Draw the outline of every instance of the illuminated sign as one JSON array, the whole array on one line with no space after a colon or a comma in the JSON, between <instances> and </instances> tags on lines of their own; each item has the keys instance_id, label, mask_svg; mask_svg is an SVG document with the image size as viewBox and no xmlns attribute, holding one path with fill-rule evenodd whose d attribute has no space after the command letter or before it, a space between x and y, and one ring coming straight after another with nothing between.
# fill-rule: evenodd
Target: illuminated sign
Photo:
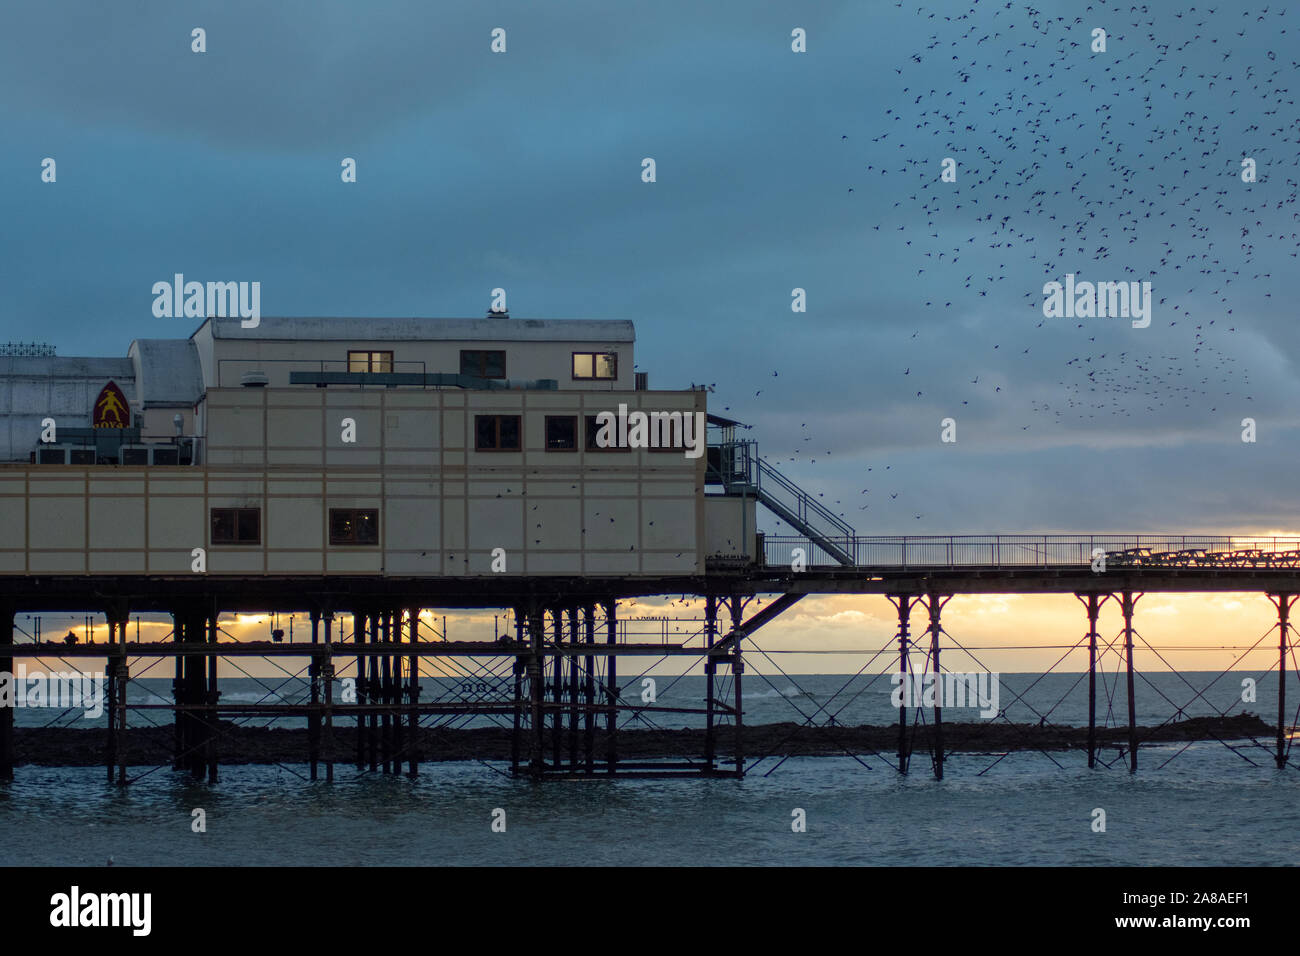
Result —
<instances>
[{"instance_id":1,"label":"illuminated sign","mask_svg":"<svg viewBox=\"0 0 1300 956\"><path fill-rule=\"evenodd\" d=\"M129 428L129 406L126 398L121 389L111 380L100 392L93 407L92 426L96 428Z\"/></svg>"}]
</instances>

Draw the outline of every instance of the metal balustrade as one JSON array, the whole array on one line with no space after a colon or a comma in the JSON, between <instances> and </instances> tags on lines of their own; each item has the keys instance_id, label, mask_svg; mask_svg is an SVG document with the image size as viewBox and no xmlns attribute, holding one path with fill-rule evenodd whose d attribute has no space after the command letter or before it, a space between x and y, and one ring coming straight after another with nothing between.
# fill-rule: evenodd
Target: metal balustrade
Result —
<instances>
[{"instance_id":1,"label":"metal balustrade","mask_svg":"<svg viewBox=\"0 0 1300 956\"><path fill-rule=\"evenodd\" d=\"M764 536L764 558L768 566L791 565L796 547L804 550L804 561L808 567L845 565L835 551L851 557L853 567L892 569L1044 568L1090 566L1098 552L1104 555L1107 567L1144 567L1287 568L1300 567L1300 538L1198 535L1114 534L1082 535L997 534L944 536L828 536L822 539L836 550L831 552L810 536Z\"/></svg>"}]
</instances>

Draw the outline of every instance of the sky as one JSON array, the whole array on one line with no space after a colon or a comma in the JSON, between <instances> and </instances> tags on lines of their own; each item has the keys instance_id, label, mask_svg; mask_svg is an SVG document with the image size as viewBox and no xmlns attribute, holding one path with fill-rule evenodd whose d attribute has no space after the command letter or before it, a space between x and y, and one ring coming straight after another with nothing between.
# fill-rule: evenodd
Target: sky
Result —
<instances>
[{"instance_id":1,"label":"sky","mask_svg":"<svg viewBox=\"0 0 1300 956\"><path fill-rule=\"evenodd\" d=\"M745 422L761 453L866 535L1044 532L1300 533L1293 502L1300 338L1287 277L1296 275L1300 137L1295 101L1300 13L1275 3L698 3L312 2L12 4L0 11L0 279L0 339L50 341L62 355L124 355L131 338L188 336L194 320L153 317L151 285L174 275L261 282L263 315L481 316L502 286L513 317L630 319L637 326L637 365L659 389L710 385L710 409ZM877 639L891 630L882 598L810 600L762 633L781 646ZM1172 598L1159 627L1208 641L1254 640L1272 615L1262 597ZM1044 282L1081 280L1151 282L1152 319L1045 317ZM957 598L949 615L998 639L1030 617L1060 637L1079 638L1083 615L1070 598L989 598L1014 611L1015 625ZM356 160L357 182L341 182L342 159ZM43 158L56 160L57 182L41 181ZM505 29L506 52L491 52L493 29ZM206 52L193 52L193 28L205 29ZM942 421L952 418L957 441L941 442ZM793 289L803 289L807 311L792 311ZM655 160L655 182L642 181L644 158ZM1242 181L1243 158L1255 161L1255 181ZM944 159L955 160L955 182L942 180ZM1244 418L1254 420L1255 442L1242 441Z\"/></svg>"}]
</instances>

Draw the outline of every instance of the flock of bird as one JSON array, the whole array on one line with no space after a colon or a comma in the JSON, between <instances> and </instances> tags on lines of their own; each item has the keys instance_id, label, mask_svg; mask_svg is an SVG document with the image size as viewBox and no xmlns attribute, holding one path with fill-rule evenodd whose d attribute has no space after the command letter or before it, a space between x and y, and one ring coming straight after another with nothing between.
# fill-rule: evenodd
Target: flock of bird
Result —
<instances>
[{"instance_id":1,"label":"flock of bird","mask_svg":"<svg viewBox=\"0 0 1300 956\"><path fill-rule=\"evenodd\" d=\"M858 134L835 132L851 179L849 203L873 194L895 200L881 219L864 224L888 255L881 270L911 278L918 310L932 319L899 340L897 398L957 413L974 402L1011 432L1143 426L1248 414L1254 397L1239 332L1253 333L1249 313L1273 300L1274 283L1300 252L1295 222L1300 163L1300 130L1291 83L1300 77L1299 55L1285 6L1109 4L1097 0L1056 17L1020 3L974 3L956 16L917 6L924 39L894 72L900 90L882 106L863 156ZM1062 282L1067 272L1083 282L1151 282L1149 328L1132 328L1126 317L1045 318L1043 283ZM995 316L999 331L961 357L969 372L963 377L932 362L936 344L972 323L979 329ZM925 517L897 501L903 484L899 480L855 508L894 501L889 517ZM781 462L815 461L808 449L828 447L805 432ZM944 181L940 163L955 159L956 181ZM1095 28L1105 29L1105 51L1095 49ZM1254 162L1254 179L1242 178L1246 158ZM856 506L832 498L843 516Z\"/></svg>"}]
</instances>

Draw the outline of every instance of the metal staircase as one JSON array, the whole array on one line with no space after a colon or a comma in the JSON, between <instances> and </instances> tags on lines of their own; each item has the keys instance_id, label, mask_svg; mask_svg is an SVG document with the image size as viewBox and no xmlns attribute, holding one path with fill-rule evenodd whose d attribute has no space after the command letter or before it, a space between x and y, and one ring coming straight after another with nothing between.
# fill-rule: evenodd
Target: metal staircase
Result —
<instances>
[{"instance_id":1,"label":"metal staircase","mask_svg":"<svg viewBox=\"0 0 1300 956\"><path fill-rule=\"evenodd\" d=\"M855 562L848 550L855 535L854 529L765 460L757 455L757 443L752 441L734 441L708 447L708 483L722 485L727 495L752 495L772 513L802 534L836 561L845 566L854 566Z\"/></svg>"}]
</instances>

